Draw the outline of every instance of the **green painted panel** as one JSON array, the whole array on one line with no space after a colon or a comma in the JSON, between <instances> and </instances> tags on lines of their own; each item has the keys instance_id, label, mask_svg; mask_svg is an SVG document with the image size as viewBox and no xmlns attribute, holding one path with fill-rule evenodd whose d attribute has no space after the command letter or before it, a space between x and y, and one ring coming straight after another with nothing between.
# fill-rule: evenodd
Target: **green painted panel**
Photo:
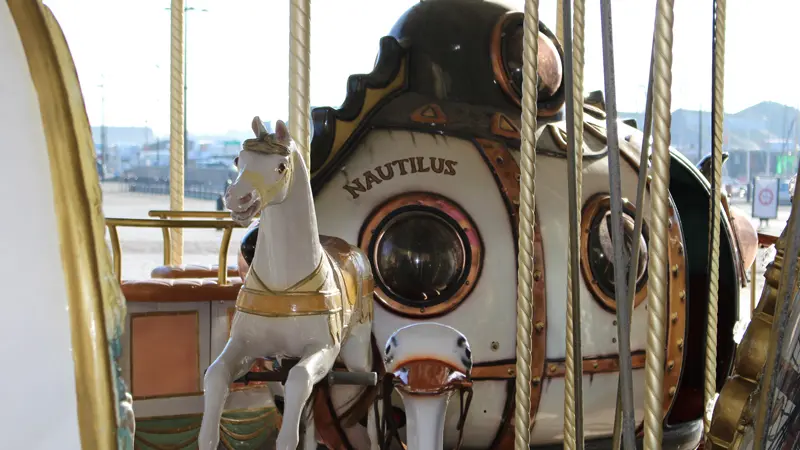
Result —
<instances>
[{"instance_id":1,"label":"green painted panel","mask_svg":"<svg viewBox=\"0 0 800 450\"><path fill-rule=\"evenodd\" d=\"M280 415L275 407L233 411L227 411L222 415L220 436L221 442L224 448L239 450L270 450L274 448L276 436L280 426ZM136 421L135 444L135 450L197 450L197 439L203 415L199 415L176 416L140 419Z\"/></svg>"}]
</instances>

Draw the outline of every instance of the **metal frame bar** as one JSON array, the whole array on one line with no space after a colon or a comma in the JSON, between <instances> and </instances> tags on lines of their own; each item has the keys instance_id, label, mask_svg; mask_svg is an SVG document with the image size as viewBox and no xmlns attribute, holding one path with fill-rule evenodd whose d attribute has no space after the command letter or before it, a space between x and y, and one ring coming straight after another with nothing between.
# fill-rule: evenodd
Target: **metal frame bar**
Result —
<instances>
[{"instance_id":1,"label":"metal frame bar","mask_svg":"<svg viewBox=\"0 0 800 450\"><path fill-rule=\"evenodd\" d=\"M515 450L529 450L531 419L530 414L531 404L531 354L533 307L533 288L535 184L535 158L537 115L538 46L539 4L538 0L526 0L524 15L523 72L523 83L521 107L520 188L518 266L516 334L516 370L515 389L514 446Z\"/></svg>"},{"instance_id":2,"label":"metal frame bar","mask_svg":"<svg viewBox=\"0 0 800 450\"><path fill-rule=\"evenodd\" d=\"M169 230L189 228L196 229L223 229L223 236L218 256L218 275L217 280L219 285L228 285L227 270L227 253L234 228L243 228L245 227L231 220L186 220L164 219L106 218L106 225L109 229L113 258L114 268L118 281L122 282L122 271L121 250L118 227L153 228L161 228L164 239L164 254L165 260L169 258L170 240Z\"/></svg>"},{"instance_id":3,"label":"metal frame bar","mask_svg":"<svg viewBox=\"0 0 800 450\"><path fill-rule=\"evenodd\" d=\"M606 118L608 134L608 160L611 215L611 232L614 250L614 269L617 328L620 365L619 387L622 407L622 438L625 449L635 449L635 425L633 395L633 381L630 342L630 319L632 312L632 303L628 302L628 289L626 275L630 268L630 257L627 253L624 245L625 239L622 209L621 173L620 168L621 160L619 144L616 103L615 72L614 61L612 16L610 0L602 0L600 4L606 109Z\"/></svg>"},{"instance_id":4,"label":"metal frame bar","mask_svg":"<svg viewBox=\"0 0 800 450\"><path fill-rule=\"evenodd\" d=\"M569 238L567 285L566 351L564 439L564 449L584 449L583 411L583 379L580 289L581 285L580 264L580 211L582 203L581 195L582 147L582 116L577 120L576 101L575 82L575 59L572 26L572 8L569 0L562 0L562 28L565 57L564 79L566 98L567 154Z\"/></svg>"}]
</instances>

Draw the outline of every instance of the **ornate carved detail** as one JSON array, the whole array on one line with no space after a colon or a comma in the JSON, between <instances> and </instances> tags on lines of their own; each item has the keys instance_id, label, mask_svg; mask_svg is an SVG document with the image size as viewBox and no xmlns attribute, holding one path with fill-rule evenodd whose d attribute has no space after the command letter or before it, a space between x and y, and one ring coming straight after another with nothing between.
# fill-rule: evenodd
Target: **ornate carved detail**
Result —
<instances>
[{"instance_id":1,"label":"ornate carved detail","mask_svg":"<svg viewBox=\"0 0 800 450\"><path fill-rule=\"evenodd\" d=\"M495 113L492 118L491 127L491 132L498 136L519 140L520 138L520 134L519 129L515 123L505 115L501 113Z\"/></svg>"},{"instance_id":2,"label":"ornate carved detail","mask_svg":"<svg viewBox=\"0 0 800 450\"><path fill-rule=\"evenodd\" d=\"M375 114L388 99L405 88L407 76L406 72L407 66L406 51L393 37L383 37L380 43L380 51L374 70L368 75L353 75L348 78L347 95L340 109L335 109L328 107L314 109L312 115L314 132L311 144L311 158L312 188L316 191L330 174L337 162L341 162L354 147L353 144L363 132L368 118Z\"/></svg>"},{"instance_id":3,"label":"ornate carved detail","mask_svg":"<svg viewBox=\"0 0 800 450\"><path fill-rule=\"evenodd\" d=\"M438 104L432 103L423 106L412 113L410 117L412 121L427 124L447 124L447 117Z\"/></svg>"},{"instance_id":4,"label":"ornate carved detail","mask_svg":"<svg viewBox=\"0 0 800 450\"><path fill-rule=\"evenodd\" d=\"M734 449L739 448L745 430L755 422L753 402L757 400L758 390L766 361L771 337L772 324L777 304L781 274L785 261L786 227L783 232L775 243L777 251L773 262L768 265L764 275L765 281L760 300L736 353L733 370L720 391L715 407L705 447L711 450Z\"/></svg>"}]
</instances>

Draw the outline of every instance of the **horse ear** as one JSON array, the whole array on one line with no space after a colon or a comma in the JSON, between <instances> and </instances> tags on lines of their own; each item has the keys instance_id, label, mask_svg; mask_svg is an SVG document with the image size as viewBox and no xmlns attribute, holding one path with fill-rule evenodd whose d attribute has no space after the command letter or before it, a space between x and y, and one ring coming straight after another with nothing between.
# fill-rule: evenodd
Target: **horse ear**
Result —
<instances>
[{"instance_id":1,"label":"horse ear","mask_svg":"<svg viewBox=\"0 0 800 450\"><path fill-rule=\"evenodd\" d=\"M252 122L252 128L254 132L257 139L261 139L268 134L266 129L264 125L259 116L255 116Z\"/></svg>"},{"instance_id":2,"label":"horse ear","mask_svg":"<svg viewBox=\"0 0 800 450\"><path fill-rule=\"evenodd\" d=\"M276 124L275 132L275 136L278 141L282 143L288 144L290 138L288 129L286 125L282 120L278 120Z\"/></svg>"}]
</instances>

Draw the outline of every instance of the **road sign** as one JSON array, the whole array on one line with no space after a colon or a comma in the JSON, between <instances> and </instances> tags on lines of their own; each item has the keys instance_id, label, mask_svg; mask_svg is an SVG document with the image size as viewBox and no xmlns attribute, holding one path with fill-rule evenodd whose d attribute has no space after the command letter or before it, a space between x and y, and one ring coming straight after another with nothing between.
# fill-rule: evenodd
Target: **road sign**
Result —
<instances>
[{"instance_id":1,"label":"road sign","mask_svg":"<svg viewBox=\"0 0 800 450\"><path fill-rule=\"evenodd\" d=\"M752 217L760 219L776 219L778 214L778 199L779 179L772 177L755 177L753 184L755 193L752 206Z\"/></svg>"}]
</instances>

